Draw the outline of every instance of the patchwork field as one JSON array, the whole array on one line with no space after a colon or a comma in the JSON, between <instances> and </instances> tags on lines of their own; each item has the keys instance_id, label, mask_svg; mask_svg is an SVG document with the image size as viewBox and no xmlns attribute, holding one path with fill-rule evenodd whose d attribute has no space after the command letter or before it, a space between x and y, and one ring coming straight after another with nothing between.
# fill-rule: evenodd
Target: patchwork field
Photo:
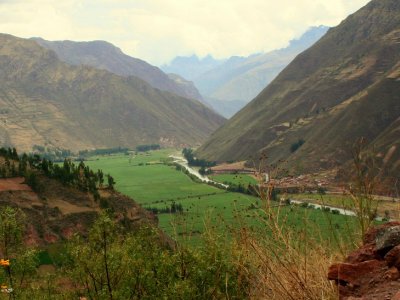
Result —
<instances>
[{"instance_id":1,"label":"patchwork field","mask_svg":"<svg viewBox=\"0 0 400 300\"><path fill-rule=\"evenodd\" d=\"M238 185L240 184L246 186L249 184L253 184L253 185L258 183L256 179L253 177L249 175L243 174L216 174L218 175L213 175L209 177L215 181L223 183L232 183Z\"/></svg>"},{"instance_id":2,"label":"patchwork field","mask_svg":"<svg viewBox=\"0 0 400 300\"><path fill-rule=\"evenodd\" d=\"M173 150L160 150L134 155L114 155L93 157L86 162L92 169L101 169L106 173L110 173L116 181L116 189L131 197L144 207L161 210L169 207L173 204L182 206L183 214L158 213L160 227L172 236L176 236L179 240L185 240L187 236L196 242L196 236L204 232L205 228L217 227L222 233L231 228L239 228L243 222L252 226L259 226L263 223L259 208L262 204L258 198L238 193L229 192L206 184L195 182L184 173L165 163L171 160L167 157L177 151ZM313 233L314 236L319 236L330 238L333 232L339 232L350 229L346 222L350 219L344 216L327 213L317 210L294 207L281 207L282 215L286 216L284 220L288 225L300 228L308 227L311 233L316 227L324 233ZM256 183L255 179L247 175L222 174L211 177L216 181L247 185L249 183ZM304 224L304 215L309 219L309 224ZM318 226L311 226L313 222Z\"/></svg>"},{"instance_id":3,"label":"patchwork field","mask_svg":"<svg viewBox=\"0 0 400 300\"><path fill-rule=\"evenodd\" d=\"M120 155L93 157L95 158L86 162L93 170L101 169L106 173L110 173L114 178L116 182L116 188L121 192L132 197L136 201L145 207L174 200L189 199L192 197L211 195L225 192L226 191L204 184L194 183L189 177L182 172L175 169L175 166L170 166L163 164L167 159L172 150L161 150L147 153L140 153L136 156Z\"/></svg>"}]
</instances>

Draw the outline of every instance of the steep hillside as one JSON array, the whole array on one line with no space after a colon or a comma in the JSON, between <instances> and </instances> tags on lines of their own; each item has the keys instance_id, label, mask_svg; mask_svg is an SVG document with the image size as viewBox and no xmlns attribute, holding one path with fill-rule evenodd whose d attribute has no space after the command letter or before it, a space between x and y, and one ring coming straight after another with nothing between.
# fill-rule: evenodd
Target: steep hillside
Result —
<instances>
[{"instance_id":1,"label":"steep hillside","mask_svg":"<svg viewBox=\"0 0 400 300\"><path fill-rule=\"evenodd\" d=\"M117 220L124 224L125 228L131 230L144 224L157 226L158 220L156 216L142 208L131 199L115 191L108 180L108 184L104 183L105 176L100 170L94 172L82 163L76 165L70 162L65 162L63 166L55 165L38 157L24 155L19 157L17 153L0 148L0 207L7 206L17 208L25 213L27 226L24 239L27 244L36 245L42 245L68 239L76 232L86 234L102 209L110 209Z\"/></svg>"},{"instance_id":2,"label":"steep hillside","mask_svg":"<svg viewBox=\"0 0 400 300\"><path fill-rule=\"evenodd\" d=\"M139 144L159 143L165 145L197 144L202 141L225 120L196 100L191 100L155 89L137 77L122 77L109 72L86 66L70 66L60 61L54 52L40 46L36 42L2 34L0 38L0 144L17 146L21 151L30 151L33 145L49 145L72 150L121 146L133 147Z\"/></svg>"},{"instance_id":3,"label":"steep hillside","mask_svg":"<svg viewBox=\"0 0 400 300\"><path fill-rule=\"evenodd\" d=\"M389 150L393 152L392 158L398 165L399 153L399 142L398 119L400 115L400 63L400 2L393 0L374 0L354 14L350 16L338 26L332 29L312 47L301 54L265 89L249 104L217 131L198 151L199 156L212 160L240 160L259 157L261 150L274 162L284 159L289 161L289 165L298 171L331 167L342 163L349 158L349 149L357 138L364 136L371 142L370 147L375 146L382 156L388 155ZM304 144L296 151L291 146L301 140L305 140Z\"/></svg>"},{"instance_id":4,"label":"steep hillside","mask_svg":"<svg viewBox=\"0 0 400 300\"><path fill-rule=\"evenodd\" d=\"M49 41L39 38L32 38L41 45L56 52L60 60L72 65L85 65L94 67L100 69L104 69L121 76L135 76L145 81L155 88L165 91L171 92L186 98L202 100L201 96L194 86L186 86L183 88L159 69L142 60L131 57L123 53L120 49L109 43L104 41L79 42L69 41Z\"/></svg>"},{"instance_id":5,"label":"steep hillside","mask_svg":"<svg viewBox=\"0 0 400 300\"><path fill-rule=\"evenodd\" d=\"M176 74L170 73L168 74L167 74L169 78L175 82L175 84L179 86L182 91L187 95L187 98L200 100L202 103L206 103L205 102L197 89L192 81L189 81L182 77Z\"/></svg>"},{"instance_id":6,"label":"steep hillside","mask_svg":"<svg viewBox=\"0 0 400 300\"><path fill-rule=\"evenodd\" d=\"M97 217L101 209L99 202L95 202L89 194L73 188L63 186L60 182L43 177L39 179L44 188L39 194L26 187L23 178L16 177L12 179L0 179L0 183L18 181L18 186L10 190L7 184L3 184L3 186L0 190L0 207L9 206L21 209L25 214L29 224L25 238L26 243L36 245L51 243L70 238L74 232L86 233ZM120 220L124 220L124 224L129 225L133 227L146 222L150 224L157 225L157 218L152 214L143 209L131 199L117 192L105 190L101 192L103 201L107 203L108 207L113 209Z\"/></svg>"}]
</instances>

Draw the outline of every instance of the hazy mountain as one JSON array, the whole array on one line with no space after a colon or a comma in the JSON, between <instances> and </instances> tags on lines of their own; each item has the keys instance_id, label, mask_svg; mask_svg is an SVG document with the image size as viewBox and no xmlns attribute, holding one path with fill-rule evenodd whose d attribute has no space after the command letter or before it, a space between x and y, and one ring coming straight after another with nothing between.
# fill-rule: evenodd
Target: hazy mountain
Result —
<instances>
[{"instance_id":1,"label":"hazy mountain","mask_svg":"<svg viewBox=\"0 0 400 300\"><path fill-rule=\"evenodd\" d=\"M390 157L390 167L400 169L400 129L399 125L400 109L400 2L396 0L374 0L354 14L350 16L338 26L332 29L313 46L296 57L256 98L213 134L210 138L197 152L200 157L219 161L248 159L252 157L258 157L262 151L274 162L283 159L288 160L289 165L300 171L335 166L349 159L349 149L356 139L362 136L370 140L370 147L375 146L382 158ZM301 139L306 142L296 151L291 154L290 147Z\"/></svg>"},{"instance_id":2,"label":"hazy mountain","mask_svg":"<svg viewBox=\"0 0 400 300\"><path fill-rule=\"evenodd\" d=\"M222 64L225 60L218 60L214 59L211 55L209 55L201 59L200 59L195 55L191 55L193 56L187 57L179 56L175 58L168 64L161 66L161 69L166 73L172 73L177 74L183 77L188 80L195 81L195 79L212 69Z\"/></svg>"},{"instance_id":3,"label":"hazy mountain","mask_svg":"<svg viewBox=\"0 0 400 300\"><path fill-rule=\"evenodd\" d=\"M197 89L192 81L189 81L182 77L176 74L170 73L171 74L167 74L170 79L174 81L187 96L188 98L193 99L197 99L204 103L205 102Z\"/></svg>"},{"instance_id":4,"label":"hazy mountain","mask_svg":"<svg viewBox=\"0 0 400 300\"><path fill-rule=\"evenodd\" d=\"M245 106L249 101L255 97L300 53L308 48L323 36L327 32L328 27L322 26L311 28L298 39L292 40L286 48L281 49L266 53L255 54L248 57L232 57L222 64L195 78L194 79L195 84L201 93L218 112L227 117L231 116Z\"/></svg>"},{"instance_id":5,"label":"hazy mountain","mask_svg":"<svg viewBox=\"0 0 400 300\"><path fill-rule=\"evenodd\" d=\"M41 45L56 52L60 60L72 65L86 65L101 69L107 70L121 76L135 76L147 82L154 87L164 91L169 91L181 96L194 99L202 100L201 96L194 86L186 86L182 89L181 85L177 84L158 68L149 64L142 60L128 56L115 46L107 42L103 41L78 42L72 41L49 41L39 38L32 38Z\"/></svg>"},{"instance_id":6,"label":"hazy mountain","mask_svg":"<svg viewBox=\"0 0 400 300\"><path fill-rule=\"evenodd\" d=\"M202 141L212 132L223 123L224 119L196 100L191 100L155 88L137 77L122 77L110 72L87 66L71 66L61 61L54 52L39 45L36 41L18 38L8 35L0 34L0 144L17 146L21 151L29 151L33 145L50 145L73 150L104 147L125 146L132 147L139 144L158 143L165 145L197 144Z\"/></svg>"}]
</instances>

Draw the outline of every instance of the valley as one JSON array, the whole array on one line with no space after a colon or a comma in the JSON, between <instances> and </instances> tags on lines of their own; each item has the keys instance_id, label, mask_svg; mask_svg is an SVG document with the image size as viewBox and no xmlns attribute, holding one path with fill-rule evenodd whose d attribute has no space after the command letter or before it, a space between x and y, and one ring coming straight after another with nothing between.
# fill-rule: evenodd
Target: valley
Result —
<instances>
[{"instance_id":1,"label":"valley","mask_svg":"<svg viewBox=\"0 0 400 300\"><path fill-rule=\"evenodd\" d=\"M112 174L116 182L115 188L122 193L131 197L144 208L155 211L165 209L165 211L158 213L159 225L166 233L182 242L186 241L190 244L198 244L208 227L216 227L220 232L225 232L246 224L253 226L260 226L258 220L259 208L263 208L263 201L258 197L235 192L230 192L223 188L217 188L190 177L174 166L172 156L181 156L180 152L173 149L167 149L156 151L127 155L126 154L90 157L85 163L93 169L101 169L106 173ZM327 228L331 222L341 224L346 217L316 210L298 207L292 213L288 212L294 208L283 207L286 212L288 219L294 226L302 226L300 222L303 214L309 214L320 228ZM249 175L233 174L210 175L210 178L225 184L240 184L247 188L247 184L257 184L257 180ZM171 212L171 205L181 205L182 211ZM322 229L326 238L339 233ZM277 196L297 199L296 195L286 194ZM275 201L273 205L279 207L280 201ZM339 226L339 231L346 229Z\"/></svg>"},{"instance_id":2,"label":"valley","mask_svg":"<svg viewBox=\"0 0 400 300\"><path fill-rule=\"evenodd\" d=\"M84 1L11 1L0 3L0 66L0 299L19 300L62 300L191 299L352 300L400 300L400 0L314 1L299 0L286 3L273 0L237 1L99 1L88 4Z\"/></svg>"}]
</instances>

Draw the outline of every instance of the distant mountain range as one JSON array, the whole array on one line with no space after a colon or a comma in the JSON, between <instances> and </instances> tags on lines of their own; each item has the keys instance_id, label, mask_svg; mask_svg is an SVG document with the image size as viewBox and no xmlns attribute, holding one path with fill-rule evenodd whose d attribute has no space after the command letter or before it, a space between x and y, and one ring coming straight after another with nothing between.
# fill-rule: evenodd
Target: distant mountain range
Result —
<instances>
[{"instance_id":1,"label":"distant mountain range","mask_svg":"<svg viewBox=\"0 0 400 300\"><path fill-rule=\"evenodd\" d=\"M374 0L349 17L338 26L329 30L316 44L296 57L258 96L212 135L210 139L198 149L197 155L202 158L220 161L258 159L262 153L268 156L270 162L276 163L283 160L293 169L301 172L339 166L349 159L352 145L359 137L365 137L369 142L368 147L375 149L388 169L400 171L400 2L396 0ZM292 145L300 145L298 141L305 141L296 151Z\"/></svg>"},{"instance_id":2,"label":"distant mountain range","mask_svg":"<svg viewBox=\"0 0 400 300\"><path fill-rule=\"evenodd\" d=\"M197 145L224 122L223 118L196 100L184 98L173 93L154 88L148 83L134 76L120 76L108 71L85 65L73 65L67 64L59 59L59 54L40 45L37 41L18 38L10 35L0 34L0 145L16 146L21 151L30 151L34 145L45 145L74 150L120 146L133 147L139 144L157 143L169 146ZM78 55L76 59L80 61L82 57ZM67 43L73 47L75 43Z\"/></svg>"},{"instance_id":3,"label":"distant mountain range","mask_svg":"<svg viewBox=\"0 0 400 300\"><path fill-rule=\"evenodd\" d=\"M178 74L188 80L195 82L196 79L207 72L217 67L225 62L225 60L218 60L209 55L201 59L195 55L187 57L183 56L179 56L175 58L168 64L163 65L160 67L165 73L169 73Z\"/></svg>"},{"instance_id":4,"label":"distant mountain range","mask_svg":"<svg viewBox=\"0 0 400 300\"><path fill-rule=\"evenodd\" d=\"M183 86L172 79L158 68L149 64L142 60L126 55L117 47L107 42L103 41L78 42L72 41L48 41L41 38L31 38L42 46L54 51L60 60L71 65L86 65L101 69L107 70L115 74L126 77L129 76L135 76L145 81L154 87L163 91L168 91L186 98L196 99L201 101L202 97L194 85L187 85Z\"/></svg>"},{"instance_id":5,"label":"distant mountain range","mask_svg":"<svg viewBox=\"0 0 400 300\"><path fill-rule=\"evenodd\" d=\"M328 27L322 26L311 28L298 39L292 40L286 48L281 49L266 53L255 54L247 57L242 57L234 56L224 61L220 60L216 60L209 56L201 60L195 56L189 57L178 57L173 60L170 65L160 67L166 72L173 72L181 75L193 81L196 86L207 102L218 112L226 117L230 117L242 108L260 92L270 82L300 53L309 47L322 37L327 32Z\"/></svg>"}]
</instances>

